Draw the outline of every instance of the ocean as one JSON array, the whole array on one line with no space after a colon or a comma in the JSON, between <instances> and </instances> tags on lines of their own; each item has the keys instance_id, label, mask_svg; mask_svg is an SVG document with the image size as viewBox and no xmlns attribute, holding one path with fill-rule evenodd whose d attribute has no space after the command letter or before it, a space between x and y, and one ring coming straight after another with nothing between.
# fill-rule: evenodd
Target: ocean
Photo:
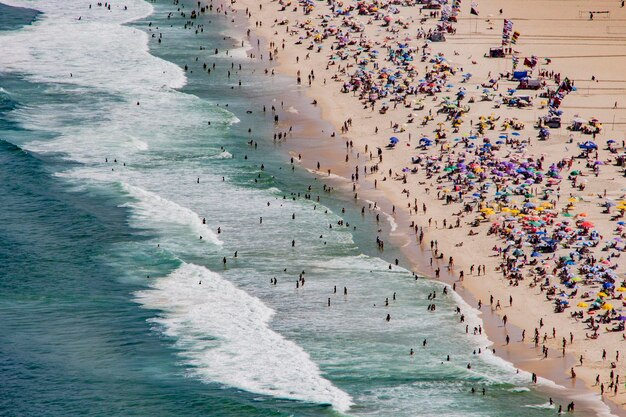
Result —
<instances>
[{"instance_id":1,"label":"ocean","mask_svg":"<svg viewBox=\"0 0 626 417\"><path fill-rule=\"evenodd\" d=\"M490 353L486 337L473 335L471 329L481 323L479 315L443 285L389 264L400 254L391 247L380 253L374 245L379 226L370 212L364 217L348 195L324 192L322 181L290 160L288 141L275 141L271 105L282 115L281 97L296 98L296 80L264 74L264 65L246 57L245 28L211 12L189 20L194 1L112 1L110 9L83 0L10 1L0 5L0 296L0 416L126 415L175 416L547 416L556 413L545 395L529 384L530 376ZM427 311L431 292L436 291L436 312ZM454 310L462 306L465 324Z\"/></svg>"}]
</instances>

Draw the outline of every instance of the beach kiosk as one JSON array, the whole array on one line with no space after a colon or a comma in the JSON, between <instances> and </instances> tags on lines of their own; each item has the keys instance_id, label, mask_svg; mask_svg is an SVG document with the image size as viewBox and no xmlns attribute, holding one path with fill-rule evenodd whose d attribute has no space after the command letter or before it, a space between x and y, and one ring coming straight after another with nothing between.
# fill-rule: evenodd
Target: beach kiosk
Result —
<instances>
[{"instance_id":1,"label":"beach kiosk","mask_svg":"<svg viewBox=\"0 0 626 417\"><path fill-rule=\"evenodd\" d=\"M561 117L557 116L553 115L555 116L547 116L544 120L545 125L550 128L560 128L561 126Z\"/></svg>"},{"instance_id":2,"label":"beach kiosk","mask_svg":"<svg viewBox=\"0 0 626 417\"><path fill-rule=\"evenodd\" d=\"M524 78L522 79L521 79L517 87L517 89L536 90L542 88L542 81L538 79Z\"/></svg>"},{"instance_id":3,"label":"beach kiosk","mask_svg":"<svg viewBox=\"0 0 626 417\"><path fill-rule=\"evenodd\" d=\"M503 47L491 47L489 51L489 57L492 58L503 58L505 57L505 53Z\"/></svg>"}]
</instances>

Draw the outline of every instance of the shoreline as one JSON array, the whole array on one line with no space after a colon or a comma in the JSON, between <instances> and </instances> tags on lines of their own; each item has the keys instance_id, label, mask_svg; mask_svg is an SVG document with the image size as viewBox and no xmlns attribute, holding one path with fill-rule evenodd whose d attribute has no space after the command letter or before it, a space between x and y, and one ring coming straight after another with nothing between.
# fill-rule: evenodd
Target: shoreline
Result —
<instances>
[{"instance_id":1,"label":"shoreline","mask_svg":"<svg viewBox=\"0 0 626 417\"><path fill-rule=\"evenodd\" d=\"M539 375L565 386L574 385L574 389L567 397L577 398L584 393L593 395L592 403L598 398L590 386L591 380L589 375L576 379L572 385L572 379L564 373L576 361L569 351L565 358L557 357L549 360L556 364L545 366L546 362L538 359L542 356L530 344L526 343L520 346L514 345L508 348L501 347L497 350L498 356L529 372L537 371ZM411 218L425 227L425 219L412 217L403 211L399 211L394 216L398 224L396 232L387 232L394 245L400 249L409 261L410 269L428 277L432 276L432 269L428 265L428 250L414 243L415 239L411 232L407 232ZM300 147L308 139L289 140L292 155L303 149L307 151L306 156L310 158L310 153L317 153L315 158L329 165L322 165L322 170L330 168L334 174L342 175L346 180L346 185L351 183L348 168L340 163L339 156L344 140L353 138L354 134L338 135L335 139L323 138L314 150L311 146ZM334 87L307 88L303 85L297 92L304 97L315 98L318 102L317 108L320 113L322 126L340 127L339 112L342 105L332 101L333 96L319 93ZM379 190L374 190L371 180L366 176L365 180L361 180L358 187L359 201L372 200L388 206L398 203L398 199L389 188L381 186ZM487 334L495 346L505 345L505 335L500 324L500 318L491 308L491 314L481 314ZM477 300L489 293L480 287L480 283L469 283L467 279L457 291L469 305L475 305ZM272 66L281 74L294 77L294 64L284 63L282 52ZM521 329L528 326L528 320L521 321L512 315L509 322L516 326L513 332L510 323L508 328L514 338L519 336ZM263 41L259 50L264 51L268 40L273 36L267 26L256 30ZM460 283L454 274L445 272L445 267L440 280L449 284ZM605 402L615 412L620 414L624 411L609 398ZM430 237L439 239L442 232L427 230L425 234L426 242ZM314 162L306 157L301 164L311 171L315 171ZM455 251L450 242L439 241L445 252ZM438 202L431 197L429 201L422 194L419 201L428 201L429 207ZM338 155L333 158L329 143ZM539 319L545 311L546 307L542 307ZM281 120L280 126L287 126L285 122ZM488 266L492 271L493 261ZM291 119L298 120L298 114ZM239 10L243 10L240 5L236 4ZM319 179L324 179L324 175L319 175ZM390 208L386 206L386 211L391 212ZM346 189L346 196L351 192ZM500 288L499 294L504 294ZM257 50L253 46L251 51ZM580 380L585 379L586 384ZM485 311L484 306L481 313Z\"/></svg>"}]
</instances>

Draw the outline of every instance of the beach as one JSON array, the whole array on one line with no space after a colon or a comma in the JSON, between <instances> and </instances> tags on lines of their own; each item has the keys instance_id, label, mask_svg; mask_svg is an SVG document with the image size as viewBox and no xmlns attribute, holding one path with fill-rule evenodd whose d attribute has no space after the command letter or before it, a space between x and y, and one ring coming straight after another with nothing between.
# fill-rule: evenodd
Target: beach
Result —
<instances>
[{"instance_id":1,"label":"beach","mask_svg":"<svg viewBox=\"0 0 626 417\"><path fill-rule=\"evenodd\" d=\"M615 356L622 342L623 242L623 168L615 164L623 149L623 105L620 98L621 3L593 3L592 19L585 6L556 1L530 8L525 2L465 4L453 2L443 9L411 2L232 2L177 0L90 2L3 0L0 10L0 166L2 205L0 228L0 333L1 410L14 415L205 415L229 417L350 416L544 417L560 412L584 416L623 415L623 359ZM502 28L529 79L511 80L512 58L483 57L502 43ZM560 114L562 128L532 128L549 111L551 125ZM542 72L539 90L516 89L521 82L535 83ZM615 63L598 68L598 58Z\"/></svg>"},{"instance_id":2,"label":"beach","mask_svg":"<svg viewBox=\"0 0 626 417\"><path fill-rule=\"evenodd\" d=\"M319 131L318 146L305 145L304 164L314 170L317 159L327 161L317 170L322 178L328 168L348 181L335 181L349 193L356 166L361 176L356 189L362 201L381 199L389 201L380 208L390 214L394 205L397 228L390 233L393 241L403 249L412 269L431 278L438 268L445 280L467 291L474 301L481 300L483 317L494 315L516 325L515 332L494 324L491 336L502 341L508 333L512 343L519 344L536 359L524 362L524 368L541 374L560 373L563 384L572 384L571 369L596 393L610 385L623 368L617 355L623 342L622 332L605 332L619 321L601 326L597 340L587 337L594 332L580 321L590 317L580 303L590 304L603 288L598 284L582 287L563 313L555 313L554 296L547 300L545 287L527 285L533 280L502 279L501 258L493 247L506 248L505 242L487 233L491 226L506 217L508 203L502 204L475 227L469 228L475 215L458 214L463 206L445 201L445 196L454 193L452 179L423 175L423 163L418 173L412 173L411 157L435 155L449 166L456 164L461 144L488 137L503 161L520 154L540 161L544 168L582 153L579 144L594 140L599 146L590 166L586 158L575 158L553 185L554 194L538 201L544 186L532 181L530 191L516 200L517 208L545 206L539 211L525 211L539 222L534 230L541 232L542 213L553 210L558 216L567 205L572 227L577 220L586 220L602 236L593 256L614 270L616 288L624 277L624 263L619 261L620 236L619 211L605 212L607 200L611 206L625 198L623 167L616 166L614 157L623 151L625 112L621 100L624 84L620 71L626 59L620 29L625 14L619 2L585 2L574 5L569 2L513 2L480 2L479 16L472 16L466 4L446 41L429 43L427 61L421 62L415 48L426 44L416 36L418 28L432 29L439 19L430 17L422 24L418 21L432 11L419 6L397 6L397 13L387 9L359 14L358 7L347 16L337 3L334 9L318 2L308 12L303 4L287 6L274 2L237 2L237 9L249 8L252 31L273 44L251 49L253 55L274 53L277 62L266 62L276 71L300 78L303 92L320 107L322 117L333 124L337 137ZM341 92L362 59L371 70L375 62L391 68L386 47L398 49L400 43L411 52L416 73L407 77L416 84L426 66L433 67L433 56L445 57L445 63L456 70L436 94L403 95L403 102L394 104L392 98L376 100L374 106L362 105L369 97L355 97L360 90ZM500 46L504 18L513 21L520 40L511 46L519 57L538 57L533 73L554 87L558 85L547 73L560 74L560 82L567 77L577 87L562 99L562 127L550 130L549 140L539 140L534 124L549 111L547 101L537 90L518 90L515 94L528 94L533 104L525 108L493 104L518 86L518 81L497 77L512 70L511 58L488 58L489 48ZM474 98L457 132L452 132L449 119L440 116L422 126L423 118L440 110L445 97L454 97L461 86L467 91L463 99ZM601 132L592 135L566 129L574 118L585 122L596 118L602 125ZM360 29L339 48L335 28L348 32L345 22ZM604 392L604 399L622 408L624 389L620 385L616 391ZM435 239L444 258L430 266L423 260L432 257L429 243ZM480 116L498 118L486 131L476 134ZM443 122L447 138L432 146L419 146L434 141L439 122ZM614 258L605 261L610 251L600 249L615 237L618 248ZM514 119L525 126L517 130L502 127L504 119ZM613 292L616 317L622 309L620 292ZM575 186L567 178L570 171L582 172ZM538 348L532 343L534 329L540 327ZM583 319L572 318L570 311L584 310ZM421 245L414 230L416 224L424 233ZM496 88L483 89L490 79L497 79ZM393 150L387 147L391 137L399 139ZM378 111L385 100L389 109L384 115ZM448 256L454 255L454 266L448 270ZM564 338L568 360L561 359ZM347 141L354 143L345 153L341 151ZM486 273L476 274L477 266L484 265ZM562 256L572 252L562 248L555 253ZM600 161L601 167L595 176L594 161ZM362 169L376 165L378 170L372 173ZM543 360L543 344L549 351L547 360ZM375 148L384 149L380 163ZM521 342L521 329L525 330L525 343ZM532 70L519 64L517 70ZM383 16L391 16L389 25ZM374 149L374 157L366 157ZM473 134L479 137L467 140Z\"/></svg>"}]
</instances>

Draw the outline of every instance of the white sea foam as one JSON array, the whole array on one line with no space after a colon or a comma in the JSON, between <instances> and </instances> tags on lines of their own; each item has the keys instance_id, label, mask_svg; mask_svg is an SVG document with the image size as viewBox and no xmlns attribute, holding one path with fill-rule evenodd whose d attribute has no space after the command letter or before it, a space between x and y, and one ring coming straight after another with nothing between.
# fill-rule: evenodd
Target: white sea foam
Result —
<instances>
[{"instance_id":1,"label":"white sea foam","mask_svg":"<svg viewBox=\"0 0 626 417\"><path fill-rule=\"evenodd\" d=\"M379 207L376 207L374 210L378 211L385 216L390 225L390 232L392 233L396 231L398 226L393 215L390 214L384 211ZM375 202L367 199L364 201L369 204L373 207L374 207Z\"/></svg>"},{"instance_id":2,"label":"white sea foam","mask_svg":"<svg viewBox=\"0 0 626 417\"><path fill-rule=\"evenodd\" d=\"M123 204L123 207L130 207L133 211L131 216L142 219L141 226L144 226L148 222L160 227L167 225L171 226L188 228L188 230L194 233L195 237L202 236L204 241L208 241L214 244L222 245L216 234L211 230L207 224L203 224L202 220L196 213L189 209L179 205L156 194L123 182L122 187L130 196L134 198L133 202Z\"/></svg>"},{"instance_id":3,"label":"white sea foam","mask_svg":"<svg viewBox=\"0 0 626 417\"><path fill-rule=\"evenodd\" d=\"M554 403L552 404L551 404L548 402L541 404L530 405L526 405L526 407L530 408L541 409L554 409L555 407Z\"/></svg>"},{"instance_id":4,"label":"white sea foam","mask_svg":"<svg viewBox=\"0 0 626 417\"><path fill-rule=\"evenodd\" d=\"M330 179L343 181L341 182L346 182L349 180L348 179L342 176L336 174L332 174L331 172L330 176L326 170L326 172L319 170L311 169L307 168L307 171L320 177Z\"/></svg>"},{"instance_id":5,"label":"white sea foam","mask_svg":"<svg viewBox=\"0 0 626 417\"><path fill-rule=\"evenodd\" d=\"M203 267L191 264L184 264L168 276L154 281L151 289L136 293L136 298L144 307L163 311L163 315L151 321L156 322L166 335L176 338L182 355L198 377L253 392L276 397L330 405L340 411L346 411L352 404L350 397L323 377L319 368L301 347L272 330L268 324L275 312L256 298L251 296L217 274Z\"/></svg>"},{"instance_id":6,"label":"white sea foam","mask_svg":"<svg viewBox=\"0 0 626 417\"><path fill-rule=\"evenodd\" d=\"M36 1L11 0L4 3L14 6L35 8L45 13L35 23L20 30L0 35L0 44L3 52L0 56L0 66L3 70L25 73L32 81L74 84L124 92L146 89L154 90L162 87L179 88L187 82L184 73L179 66L148 54L148 36L145 32L121 24L147 16L153 11L152 5L140 0L130 0L125 3L129 10L123 10L123 5L114 5L110 12L101 7L89 7L89 0L66 1L58 0ZM81 45L81 48L74 48L70 45Z\"/></svg>"},{"instance_id":7,"label":"white sea foam","mask_svg":"<svg viewBox=\"0 0 626 417\"><path fill-rule=\"evenodd\" d=\"M229 152L228 151L224 151L216 155L209 157L212 159L232 159L233 155Z\"/></svg>"}]
</instances>

